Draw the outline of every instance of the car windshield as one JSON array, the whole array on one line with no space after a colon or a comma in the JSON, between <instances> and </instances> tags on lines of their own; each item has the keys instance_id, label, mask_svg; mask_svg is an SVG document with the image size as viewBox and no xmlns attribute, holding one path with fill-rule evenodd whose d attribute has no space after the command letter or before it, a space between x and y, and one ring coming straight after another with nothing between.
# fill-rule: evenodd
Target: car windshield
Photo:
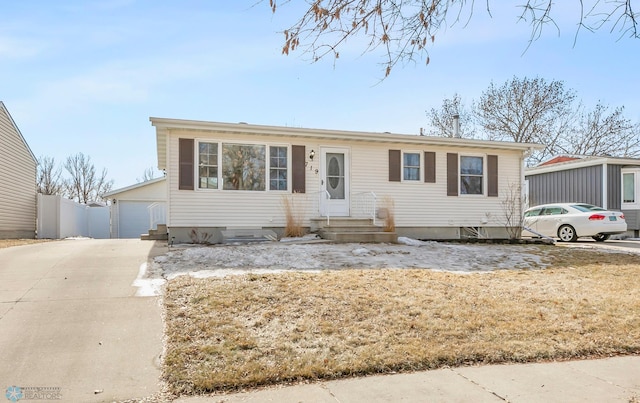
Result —
<instances>
[{"instance_id":1,"label":"car windshield","mask_svg":"<svg viewBox=\"0 0 640 403\"><path fill-rule=\"evenodd\" d=\"M574 204L570 206L582 212L602 211L606 211L605 209L593 205L585 204Z\"/></svg>"}]
</instances>

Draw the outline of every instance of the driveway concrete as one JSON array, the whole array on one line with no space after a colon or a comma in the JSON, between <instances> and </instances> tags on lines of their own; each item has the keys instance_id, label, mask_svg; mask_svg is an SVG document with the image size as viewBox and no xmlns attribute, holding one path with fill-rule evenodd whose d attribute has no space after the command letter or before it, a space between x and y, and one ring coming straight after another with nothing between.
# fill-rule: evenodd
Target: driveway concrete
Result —
<instances>
[{"instance_id":1,"label":"driveway concrete","mask_svg":"<svg viewBox=\"0 0 640 403\"><path fill-rule=\"evenodd\" d=\"M35 388L54 388L63 402L108 402L148 396L159 390L158 382L160 374L159 359L162 349L163 325L158 297L135 297L136 288L132 286L140 267L153 254L159 251L153 242L134 240L65 240L0 249L0 351L2 355L0 366L0 389L3 395L10 386L18 386L23 393L44 390Z\"/></svg>"},{"instance_id":2,"label":"driveway concrete","mask_svg":"<svg viewBox=\"0 0 640 403\"><path fill-rule=\"evenodd\" d=\"M581 238L575 242L557 242L556 246L579 248L587 248L611 250L633 253L640 253L640 241L636 240L610 240L603 242L597 242L585 238Z\"/></svg>"}]
</instances>

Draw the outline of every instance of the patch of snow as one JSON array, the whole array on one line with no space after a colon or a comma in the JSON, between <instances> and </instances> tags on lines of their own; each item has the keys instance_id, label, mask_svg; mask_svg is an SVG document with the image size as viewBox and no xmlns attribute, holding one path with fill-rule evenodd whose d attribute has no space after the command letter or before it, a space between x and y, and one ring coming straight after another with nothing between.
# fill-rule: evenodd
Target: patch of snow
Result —
<instances>
[{"instance_id":1,"label":"patch of snow","mask_svg":"<svg viewBox=\"0 0 640 403\"><path fill-rule=\"evenodd\" d=\"M322 239L316 234L307 234L301 237L285 237L280 239L280 242L304 242Z\"/></svg>"},{"instance_id":2,"label":"patch of snow","mask_svg":"<svg viewBox=\"0 0 640 403\"><path fill-rule=\"evenodd\" d=\"M496 270L518 270L541 269L546 266L537 247L522 245L451 244L435 242L425 242L401 236L398 244L341 244L312 242L308 243L288 242L273 242L230 245L175 247L164 255L156 257L146 271L146 275L138 280L151 292L161 287L161 283L152 281L143 282L142 280L170 279L187 274L193 277L222 277L250 273L277 273L287 271L297 271L316 272L323 270L382 268L391 268L395 269L414 268L462 273L485 272Z\"/></svg>"},{"instance_id":3,"label":"patch of snow","mask_svg":"<svg viewBox=\"0 0 640 403\"><path fill-rule=\"evenodd\" d=\"M371 252L366 248L358 248L351 251L351 252L354 256L358 256L367 255Z\"/></svg>"},{"instance_id":4,"label":"patch of snow","mask_svg":"<svg viewBox=\"0 0 640 403\"><path fill-rule=\"evenodd\" d=\"M427 242L422 241L406 237L397 237L398 243L404 244L410 246L421 246L425 244L427 244Z\"/></svg>"},{"instance_id":5,"label":"patch of snow","mask_svg":"<svg viewBox=\"0 0 640 403\"><path fill-rule=\"evenodd\" d=\"M131 285L138 288L134 296L146 297L151 296L156 296L161 295L162 287L166 281L162 278L145 278L147 271L147 263L140 264L138 276ZM162 259L162 256L157 257Z\"/></svg>"}]
</instances>

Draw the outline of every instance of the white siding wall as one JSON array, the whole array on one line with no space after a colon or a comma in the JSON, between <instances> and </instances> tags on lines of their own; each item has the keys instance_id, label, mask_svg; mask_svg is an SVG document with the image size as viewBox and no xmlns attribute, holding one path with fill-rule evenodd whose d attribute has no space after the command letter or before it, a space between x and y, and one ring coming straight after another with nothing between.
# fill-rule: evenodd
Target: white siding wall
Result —
<instances>
[{"instance_id":1,"label":"white siding wall","mask_svg":"<svg viewBox=\"0 0 640 403\"><path fill-rule=\"evenodd\" d=\"M389 196L394 200L397 227L435 226L448 227L502 225L504 193L509 186L519 186L521 179L521 152L472 149L463 148L425 147L400 144L310 140L269 136L241 136L227 137L217 134L211 137L206 134L195 135L191 132L173 132L167 143L169 214L168 227L255 227L284 226L285 220L281 204L283 192L265 191L178 190L178 138L191 138L212 141L226 141L269 144L305 145L307 157L312 148L317 155L306 169L306 195L293 195L306 203L310 213L305 218L318 217L317 208L319 175L314 172L319 167L320 147L342 147L350 149L351 165L351 194L373 191L378 197ZM446 157L448 151L466 155L485 156L485 183L484 188L486 194L486 155L498 155L499 183L499 197L465 195L454 197L447 197ZM388 153L390 149L413 151L436 151L436 183L412 182L388 182ZM194 182L197 189L197 176Z\"/></svg>"},{"instance_id":2,"label":"white siding wall","mask_svg":"<svg viewBox=\"0 0 640 403\"><path fill-rule=\"evenodd\" d=\"M0 102L0 238L31 238L35 237L36 221L36 163L28 147L24 142L21 135L16 129L4 106Z\"/></svg>"}]
</instances>

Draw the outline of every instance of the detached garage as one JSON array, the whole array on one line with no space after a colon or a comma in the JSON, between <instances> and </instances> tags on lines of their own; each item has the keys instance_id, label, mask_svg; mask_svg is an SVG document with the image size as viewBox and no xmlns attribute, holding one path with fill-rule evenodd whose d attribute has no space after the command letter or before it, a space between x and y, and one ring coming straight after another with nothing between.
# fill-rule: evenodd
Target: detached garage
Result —
<instances>
[{"instance_id":1,"label":"detached garage","mask_svg":"<svg viewBox=\"0 0 640 403\"><path fill-rule=\"evenodd\" d=\"M111 200L111 238L139 238L151 230L155 230L166 223L166 181L164 177L151 180L106 193L104 197Z\"/></svg>"}]
</instances>

